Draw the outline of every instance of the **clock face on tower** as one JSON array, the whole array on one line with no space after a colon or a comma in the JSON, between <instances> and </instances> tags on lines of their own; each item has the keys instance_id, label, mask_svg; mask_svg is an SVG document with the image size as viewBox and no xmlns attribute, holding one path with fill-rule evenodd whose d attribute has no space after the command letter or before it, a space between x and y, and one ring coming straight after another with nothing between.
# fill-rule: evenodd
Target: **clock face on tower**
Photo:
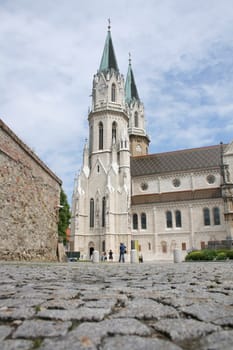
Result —
<instances>
[{"instance_id":1,"label":"clock face on tower","mask_svg":"<svg viewBox=\"0 0 233 350\"><path fill-rule=\"evenodd\" d=\"M140 144L137 144L136 149L137 152L140 153L141 153L142 149Z\"/></svg>"}]
</instances>

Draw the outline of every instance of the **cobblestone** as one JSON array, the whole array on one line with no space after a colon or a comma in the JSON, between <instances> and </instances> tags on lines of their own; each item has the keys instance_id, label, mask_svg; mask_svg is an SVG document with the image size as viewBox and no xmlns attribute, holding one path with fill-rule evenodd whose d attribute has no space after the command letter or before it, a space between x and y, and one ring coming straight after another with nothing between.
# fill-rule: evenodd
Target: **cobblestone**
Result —
<instances>
[{"instance_id":1,"label":"cobblestone","mask_svg":"<svg viewBox=\"0 0 233 350\"><path fill-rule=\"evenodd\" d=\"M128 350L147 349L182 350L229 350L233 348L233 262L197 263L150 263L136 264L102 263L96 264L80 262L63 264L53 263L11 263L1 262L0 269L1 280L0 291L0 350L48 350L52 349L61 350Z\"/></svg>"}]
</instances>

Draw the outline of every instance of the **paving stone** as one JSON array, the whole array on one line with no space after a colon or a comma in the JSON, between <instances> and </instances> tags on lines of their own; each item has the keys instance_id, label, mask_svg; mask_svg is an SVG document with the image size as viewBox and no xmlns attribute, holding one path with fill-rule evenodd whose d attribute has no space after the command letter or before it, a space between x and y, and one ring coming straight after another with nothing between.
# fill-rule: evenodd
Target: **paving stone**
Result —
<instances>
[{"instance_id":1,"label":"paving stone","mask_svg":"<svg viewBox=\"0 0 233 350\"><path fill-rule=\"evenodd\" d=\"M121 264L103 264L81 263L70 264L52 263L11 263L1 262L0 267L1 282L0 289L0 350L34 349L43 350L74 350L139 349L144 349L223 350L232 349L233 315L233 262L199 263L185 263L179 264L167 263Z\"/></svg>"},{"instance_id":2,"label":"paving stone","mask_svg":"<svg viewBox=\"0 0 233 350\"><path fill-rule=\"evenodd\" d=\"M84 337L80 340L82 341L75 340L72 338L58 340L54 340L46 339L42 342L39 348L41 350L53 350L51 349L60 350L97 350L97 347L93 344L89 338Z\"/></svg>"},{"instance_id":3,"label":"paving stone","mask_svg":"<svg viewBox=\"0 0 233 350\"><path fill-rule=\"evenodd\" d=\"M5 340L5 341L1 343L1 350L29 350L33 349L34 345L35 344L31 341L25 340L20 339L22 340Z\"/></svg>"},{"instance_id":4,"label":"paving stone","mask_svg":"<svg viewBox=\"0 0 233 350\"><path fill-rule=\"evenodd\" d=\"M125 350L143 350L141 349L150 350L181 350L182 348L170 342L164 340L152 338L152 339L148 338L144 338L136 336L114 336L116 337L108 338L103 342L103 346L100 347L100 350L120 350L118 349Z\"/></svg>"},{"instance_id":5,"label":"paving stone","mask_svg":"<svg viewBox=\"0 0 233 350\"><path fill-rule=\"evenodd\" d=\"M37 313L37 317L45 319L50 319L66 321L70 320L83 321L99 321L103 320L105 316L109 315L111 313L111 309L89 308L84 307L80 307L80 308L73 310L44 310Z\"/></svg>"},{"instance_id":6,"label":"paving stone","mask_svg":"<svg viewBox=\"0 0 233 350\"><path fill-rule=\"evenodd\" d=\"M208 336L204 339L202 339L199 345L200 346L199 349L202 350L232 350L233 348L233 330L229 331L226 331L216 332Z\"/></svg>"},{"instance_id":7,"label":"paving stone","mask_svg":"<svg viewBox=\"0 0 233 350\"><path fill-rule=\"evenodd\" d=\"M43 303L44 301L44 299L38 298L19 298L13 297L15 298L10 298L2 300L0 300L0 312L1 310L1 309L10 308L19 308L23 305L28 308L33 307L34 307Z\"/></svg>"},{"instance_id":8,"label":"paving stone","mask_svg":"<svg viewBox=\"0 0 233 350\"><path fill-rule=\"evenodd\" d=\"M233 315L229 316L223 317L222 318L215 320L212 321L214 324L224 326L228 326L233 328Z\"/></svg>"},{"instance_id":9,"label":"paving stone","mask_svg":"<svg viewBox=\"0 0 233 350\"><path fill-rule=\"evenodd\" d=\"M229 306L221 305L214 303L210 302L208 303L200 303L191 305L186 307L182 307L181 310L183 312L202 321L210 322L212 321L221 323L221 319L225 319L226 317L233 316L233 306Z\"/></svg>"},{"instance_id":10,"label":"paving stone","mask_svg":"<svg viewBox=\"0 0 233 350\"><path fill-rule=\"evenodd\" d=\"M22 308L11 308L5 307L7 308L2 308L0 311L0 320L3 321L8 321L22 319L26 319L31 317L35 314L35 310L31 308L21 307ZM22 302L21 305L22 306Z\"/></svg>"},{"instance_id":11,"label":"paving stone","mask_svg":"<svg viewBox=\"0 0 233 350\"><path fill-rule=\"evenodd\" d=\"M68 300L60 299L53 299L40 303L42 304L36 304L41 306L40 307L41 310L46 309L65 309L63 310L75 309L81 306L82 305L84 305L84 301L79 300L75 299Z\"/></svg>"},{"instance_id":12,"label":"paving stone","mask_svg":"<svg viewBox=\"0 0 233 350\"><path fill-rule=\"evenodd\" d=\"M115 299L104 298L99 300L89 301L85 303L85 307L92 308L108 308L113 309L116 304L117 304L117 300Z\"/></svg>"},{"instance_id":13,"label":"paving stone","mask_svg":"<svg viewBox=\"0 0 233 350\"><path fill-rule=\"evenodd\" d=\"M13 330L13 328L9 326L1 325L0 326L0 341L6 338Z\"/></svg>"},{"instance_id":14,"label":"paving stone","mask_svg":"<svg viewBox=\"0 0 233 350\"><path fill-rule=\"evenodd\" d=\"M151 324L153 328L160 332L169 336L169 338L175 341L182 341L186 339L198 338L198 337L221 330L221 328L212 324L208 323L201 322L197 320L189 319L176 319L175 321L171 319L165 319L157 322L153 324Z\"/></svg>"},{"instance_id":15,"label":"paving stone","mask_svg":"<svg viewBox=\"0 0 233 350\"><path fill-rule=\"evenodd\" d=\"M70 333L76 340L76 337L79 341L83 337L90 339L92 343L96 345L100 345L101 339L109 335L131 335L150 336L151 332L150 328L145 325L137 320L133 319L129 319L116 319L106 320L94 324L90 322L83 323Z\"/></svg>"},{"instance_id":16,"label":"paving stone","mask_svg":"<svg viewBox=\"0 0 233 350\"><path fill-rule=\"evenodd\" d=\"M68 329L72 326L72 322L55 322L51 321L33 320L27 320L22 323L14 333L12 338L24 338L35 339L41 337L43 338L46 337L64 336L68 333Z\"/></svg>"},{"instance_id":17,"label":"paving stone","mask_svg":"<svg viewBox=\"0 0 233 350\"><path fill-rule=\"evenodd\" d=\"M124 309L119 311L118 313L114 314L114 317L130 317L138 319L143 319L147 320L152 319L158 319L162 318L169 317L173 318L178 317L178 313L173 307L167 306L157 302L150 299L137 298L132 301L128 303L127 307Z\"/></svg>"}]
</instances>

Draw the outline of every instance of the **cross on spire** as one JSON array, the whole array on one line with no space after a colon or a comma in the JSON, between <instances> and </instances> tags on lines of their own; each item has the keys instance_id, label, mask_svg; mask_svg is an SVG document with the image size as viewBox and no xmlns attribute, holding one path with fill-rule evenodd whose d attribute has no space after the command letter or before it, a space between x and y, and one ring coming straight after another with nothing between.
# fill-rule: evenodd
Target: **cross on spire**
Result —
<instances>
[{"instance_id":1,"label":"cross on spire","mask_svg":"<svg viewBox=\"0 0 233 350\"><path fill-rule=\"evenodd\" d=\"M131 53L129 51L129 65L131 65Z\"/></svg>"},{"instance_id":2,"label":"cross on spire","mask_svg":"<svg viewBox=\"0 0 233 350\"><path fill-rule=\"evenodd\" d=\"M109 17L108 19L108 31L110 31L111 27L111 21Z\"/></svg>"}]
</instances>

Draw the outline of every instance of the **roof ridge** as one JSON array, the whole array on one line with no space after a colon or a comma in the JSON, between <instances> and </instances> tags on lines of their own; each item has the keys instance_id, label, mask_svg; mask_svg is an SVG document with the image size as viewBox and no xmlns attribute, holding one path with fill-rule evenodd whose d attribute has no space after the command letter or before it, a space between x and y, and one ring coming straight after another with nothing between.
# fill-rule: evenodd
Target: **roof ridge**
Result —
<instances>
[{"instance_id":1,"label":"roof ridge","mask_svg":"<svg viewBox=\"0 0 233 350\"><path fill-rule=\"evenodd\" d=\"M130 157L134 159L143 158L147 158L162 155L178 153L187 153L192 151L201 150L211 149L215 148L219 148L222 146L219 144L215 145L205 146L200 147L196 147L185 149L171 151L167 151L163 152L149 154L145 155L132 156ZM223 144L223 146L227 146L229 144Z\"/></svg>"}]
</instances>

